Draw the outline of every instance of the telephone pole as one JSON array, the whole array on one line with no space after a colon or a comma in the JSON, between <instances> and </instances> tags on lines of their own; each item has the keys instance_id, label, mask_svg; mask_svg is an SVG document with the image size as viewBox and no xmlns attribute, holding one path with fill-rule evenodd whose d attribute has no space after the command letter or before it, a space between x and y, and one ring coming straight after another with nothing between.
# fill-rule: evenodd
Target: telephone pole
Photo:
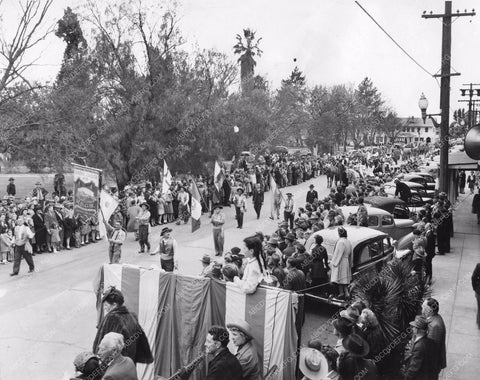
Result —
<instances>
[{"instance_id":1,"label":"telephone pole","mask_svg":"<svg viewBox=\"0 0 480 380\"><path fill-rule=\"evenodd\" d=\"M469 84L463 84L463 86L470 86L467 88L460 89L461 93L461 97L469 95L469 100L459 100L459 102L468 102L468 129L472 128L475 122L475 113L474 109L476 100L478 103L478 99L473 100L474 92L476 92L476 96L480 96L480 88L475 88L472 86L480 86L480 84L475 84L471 83Z\"/></svg>"},{"instance_id":2,"label":"telephone pole","mask_svg":"<svg viewBox=\"0 0 480 380\"><path fill-rule=\"evenodd\" d=\"M442 45L441 68L441 85L440 102L441 114L440 137L440 162L439 185L439 191L448 193L448 164L449 142L449 120L450 98L450 77L454 75L460 75L451 73L451 33L452 17L472 16L476 15L474 11L461 13L457 10L456 14L452 14L452 1L445 1L445 10L444 14L433 14L433 11L429 14L423 13L422 18L428 19L433 18L442 18Z\"/></svg>"}]
</instances>

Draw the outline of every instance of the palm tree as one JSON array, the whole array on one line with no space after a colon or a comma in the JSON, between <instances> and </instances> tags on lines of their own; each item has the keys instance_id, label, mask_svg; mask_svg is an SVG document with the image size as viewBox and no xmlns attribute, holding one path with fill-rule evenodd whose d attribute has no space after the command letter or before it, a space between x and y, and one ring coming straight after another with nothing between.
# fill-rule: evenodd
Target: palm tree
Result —
<instances>
[{"instance_id":1,"label":"palm tree","mask_svg":"<svg viewBox=\"0 0 480 380\"><path fill-rule=\"evenodd\" d=\"M394 259L384 266L382 270L374 277L370 275L365 275L357 279L352 286L352 294L354 298L363 300L375 314L378 321L384 337L384 348L390 347L388 353L382 361L379 368L387 369L388 373L383 374L384 378L396 379L395 375L400 373L400 367L405 347L409 338L408 330L409 324L421 310L422 301L430 295L430 289L424 280L412 274L413 265L410 261L398 260ZM396 342L392 349L391 342Z\"/></svg>"},{"instance_id":2,"label":"palm tree","mask_svg":"<svg viewBox=\"0 0 480 380\"><path fill-rule=\"evenodd\" d=\"M238 61L241 67L241 77L242 89L245 90L248 83L251 82L254 76L254 67L256 66L255 55L260 57L263 52L259 48L259 44L262 38L255 40L255 32L248 28L243 30L243 34L245 41L245 43L240 34L236 35L237 42L233 48L235 54L240 54Z\"/></svg>"}]
</instances>

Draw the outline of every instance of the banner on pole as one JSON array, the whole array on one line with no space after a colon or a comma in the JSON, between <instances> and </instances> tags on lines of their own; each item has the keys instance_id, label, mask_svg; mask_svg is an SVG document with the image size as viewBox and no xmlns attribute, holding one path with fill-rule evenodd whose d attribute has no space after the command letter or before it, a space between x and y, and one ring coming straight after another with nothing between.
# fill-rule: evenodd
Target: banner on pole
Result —
<instances>
[{"instance_id":1,"label":"banner on pole","mask_svg":"<svg viewBox=\"0 0 480 380\"><path fill-rule=\"evenodd\" d=\"M99 206L100 186L102 170L76 164L72 164L74 173L74 216L80 216L86 220L98 218L97 217Z\"/></svg>"},{"instance_id":2,"label":"banner on pole","mask_svg":"<svg viewBox=\"0 0 480 380\"><path fill-rule=\"evenodd\" d=\"M118 206L119 202L114 198L107 192L101 189L100 196L100 207L101 213L103 217L98 217L99 221L99 229L100 237L106 236L106 228L103 222L103 218L104 218L107 223L114 212Z\"/></svg>"}]
</instances>

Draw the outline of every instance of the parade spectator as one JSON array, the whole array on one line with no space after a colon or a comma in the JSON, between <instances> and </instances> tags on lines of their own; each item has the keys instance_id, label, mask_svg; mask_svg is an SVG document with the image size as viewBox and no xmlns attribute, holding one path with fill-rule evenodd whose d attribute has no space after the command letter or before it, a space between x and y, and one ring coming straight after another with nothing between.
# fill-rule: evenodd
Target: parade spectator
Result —
<instances>
[{"instance_id":1,"label":"parade spectator","mask_svg":"<svg viewBox=\"0 0 480 380\"><path fill-rule=\"evenodd\" d=\"M313 287L325 284L329 282L329 278L328 271L330 271L328 260L328 255L325 247L322 245L323 241L323 237L320 235L315 235L315 245L311 253L311 277L312 281L311 286ZM321 291L320 287L318 290Z\"/></svg>"},{"instance_id":2,"label":"parade spectator","mask_svg":"<svg viewBox=\"0 0 480 380\"><path fill-rule=\"evenodd\" d=\"M480 263L477 263L477 264L472 274L471 280L473 291L475 292L475 296L477 301L477 308L476 321L478 329L480 329Z\"/></svg>"},{"instance_id":3,"label":"parade spectator","mask_svg":"<svg viewBox=\"0 0 480 380\"><path fill-rule=\"evenodd\" d=\"M354 333L343 339L343 345L345 349L340 355L338 361L338 372L342 380L356 380L360 377L365 380L380 380L376 366L373 360L370 360L365 358L369 353L369 344L359 335Z\"/></svg>"},{"instance_id":4,"label":"parade spectator","mask_svg":"<svg viewBox=\"0 0 480 380\"><path fill-rule=\"evenodd\" d=\"M413 254L412 261L414 265L414 270L418 276L423 277L424 265L426 258L426 250L425 252L426 241L425 237L423 237L421 232L418 228L413 231L414 236L413 245Z\"/></svg>"},{"instance_id":5,"label":"parade spectator","mask_svg":"<svg viewBox=\"0 0 480 380\"><path fill-rule=\"evenodd\" d=\"M299 368L301 372L304 376L301 380L310 380L325 379L329 372L329 368L327 360L323 354L319 350L309 347L305 347L300 350L299 361Z\"/></svg>"},{"instance_id":6,"label":"parade spectator","mask_svg":"<svg viewBox=\"0 0 480 380\"><path fill-rule=\"evenodd\" d=\"M295 214L294 213L294 205L293 194L289 192L290 193L286 193L287 199L285 202L284 213L284 220L289 223L289 228L293 230Z\"/></svg>"},{"instance_id":7,"label":"parade spectator","mask_svg":"<svg viewBox=\"0 0 480 380\"><path fill-rule=\"evenodd\" d=\"M343 227L339 227L338 230L339 238L336 243L332 257L331 266L332 264L332 270L330 282L338 285L339 289L339 298L344 298L349 297L348 286L351 282L352 276L351 270L353 257L352 259L353 252L351 243L347 240L347 232Z\"/></svg>"},{"instance_id":8,"label":"parade spectator","mask_svg":"<svg viewBox=\"0 0 480 380\"><path fill-rule=\"evenodd\" d=\"M32 193L32 197L36 198L37 199L40 206L43 209L45 202L46 195L48 194L48 191L40 186L42 186L42 184L39 180L35 185L36 186L33 190Z\"/></svg>"},{"instance_id":9,"label":"parade spectator","mask_svg":"<svg viewBox=\"0 0 480 380\"><path fill-rule=\"evenodd\" d=\"M138 380L135 365L130 357L124 357L121 353L125 346L124 338L120 333L110 332L104 336L98 347L98 356L100 357L101 365L105 372L101 380Z\"/></svg>"},{"instance_id":10,"label":"parade spectator","mask_svg":"<svg viewBox=\"0 0 480 380\"><path fill-rule=\"evenodd\" d=\"M364 200L363 197L359 197L357 201L358 202L357 217L357 225L359 226L368 227L368 211L364 204Z\"/></svg>"},{"instance_id":11,"label":"parade spectator","mask_svg":"<svg viewBox=\"0 0 480 380\"><path fill-rule=\"evenodd\" d=\"M317 199L318 201L318 193L315 189L314 191L314 186L312 183L309 187L310 190L307 192L306 199L306 203L308 203L313 204Z\"/></svg>"},{"instance_id":12,"label":"parade spectator","mask_svg":"<svg viewBox=\"0 0 480 380\"><path fill-rule=\"evenodd\" d=\"M282 251L283 257L282 257L284 262L294 254L296 250L294 243L296 240L296 236L292 233L288 233L285 237L286 246L284 250Z\"/></svg>"},{"instance_id":13,"label":"parade spectator","mask_svg":"<svg viewBox=\"0 0 480 380\"><path fill-rule=\"evenodd\" d=\"M435 241L436 239L432 223L426 223L425 226L424 237L425 235L425 251L426 255L425 260L425 270L427 283L431 286L433 275L433 267L432 262L435 255Z\"/></svg>"},{"instance_id":14,"label":"parade spectator","mask_svg":"<svg viewBox=\"0 0 480 380\"><path fill-rule=\"evenodd\" d=\"M268 269L269 269L271 274L274 278L274 280L276 280L278 286L283 288L283 287L285 283L285 277L286 275L284 270L280 263L281 258L280 257L277 253L273 253L268 259L267 262Z\"/></svg>"},{"instance_id":15,"label":"parade spectator","mask_svg":"<svg viewBox=\"0 0 480 380\"><path fill-rule=\"evenodd\" d=\"M328 371L329 371L325 379L335 380L339 380L340 376L337 371L337 363L339 355L337 351L332 347L328 345L323 345L321 349L321 352L325 357L327 361L328 365Z\"/></svg>"},{"instance_id":16,"label":"parade spectator","mask_svg":"<svg viewBox=\"0 0 480 380\"><path fill-rule=\"evenodd\" d=\"M247 261L241 280L238 276L234 278L234 283L238 285L243 292L247 294L251 294L255 292L258 286L262 281L266 272L266 264L263 252L262 242L258 237L252 236L244 239L244 254Z\"/></svg>"},{"instance_id":17,"label":"parade spectator","mask_svg":"<svg viewBox=\"0 0 480 380\"><path fill-rule=\"evenodd\" d=\"M365 357L368 359L375 359L376 356L380 354L380 353L386 345L384 341L383 334L376 316L371 309L365 308L360 315L358 321L362 327L360 336L361 335L369 345L370 349L369 353ZM380 371L379 362L377 366Z\"/></svg>"},{"instance_id":18,"label":"parade spectator","mask_svg":"<svg viewBox=\"0 0 480 380\"><path fill-rule=\"evenodd\" d=\"M414 321L410 323L413 331L413 335L411 345L405 359L407 364L406 367L405 380L435 379L438 375L438 359L437 348L435 342L427 337L428 322L424 316L417 316Z\"/></svg>"},{"instance_id":19,"label":"parade spectator","mask_svg":"<svg viewBox=\"0 0 480 380\"><path fill-rule=\"evenodd\" d=\"M225 281L228 282L233 282L235 276L239 276L239 273L238 268L235 264L231 263L227 263L222 266L221 272Z\"/></svg>"},{"instance_id":20,"label":"parade spectator","mask_svg":"<svg viewBox=\"0 0 480 380\"><path fill-rule=\"evenodd\" d=\"M296 291L300 291L306 288L306 277L303 271L299 269L300 263L297 258L289 257L286 262L287 273L284 282L283 288L286 290Z\"/></svg>"},{"instance_id":21,"label":"parade spectator","mask_svg":"<svg viewBox=\"0 0 480 380\"><path fill-rule=\"evenodd\" d=\"M395 197L397 197L397 196L402 200L407 203L409 203L411 196L411 191L407 184L404 184L406 183L400 181L400 179L396 178L394 182L396 186L395 193Z\"/></svg>"},{"instance_id":22,"label":"parade spectator","mask_svg":"<svg viewBox=\"0 0 480 380\"><path fill-rule=\"evenodd\" d=\"M215 256L223 256L224 246L224 232L223 227L225 223L225 215L223 211L223 208L221 204L217 204L213 206L214 212L211 218L213 236L215 252Z\"/></svg>"},{"instance_id":23,"label":"parade spectator","mask_svg":"<svg viewBox=\"0 0 480 380\"><path fill-rule=\"evenodd\" d=\"M135 315L131 313L124 305L124 297L121 291L113 287L108 287L102 296L103 317L98 326L98 330L93 343L93 352L100 354L100 350L99 346L106 335L112 332L122 334L124 341L128 343L121 349L121 354L131 359L135 363L153 363L153 358L147 338Z\"/></svg>"},{"instance_id":24,"label":"parade spectator","mask_svg":"<svg viewBox=\"0 0 480 380\"><path fill-rule=\"evenodd\" d=\"M460 194L464 194L465 192L466 178L466 174L464 170L461 170L459 174L459 190Z\"/></svg>"},{"instance_id":25,"label":"parade spectator","mask_svg":"<svg viewBox=\"0 0 480 380\"><path fill-rule=\"evenodd\" d=\"M11 258L9 257L9 253L13 244L13 237L11 231L11 230L4 229L0 234L0 256L1 260L0 263L5 265L6 263L11 261Z\"/></svg>"},{"instance_id":26,"label":"parade spectator","mask_svg":"<svg viewBox=\"0 0 480 380\"><path fill-rule=\"evenodd\" d=\"M439 372L447 366L446 359L446 330L444 321L439 312L439 304L437 300L433 298L427 298L422 305L422 315L427 319L428 325L428 333L427 337L436 343L438 356L437 360L438 368L438 372L436 378L438 380Z\"/></svg>"},{"instance_id":27,"label":"parade spectator","mask_svg":"<svg viewBox=\"0 0 480 380\"><path fill-rule=\"evenodd\" d=\"M478 190L478 193L474 195L473 201L472 204L472 213L476 214L477 216L477 224L480 224L480 187Z\"/></svg>"},{"instance_id":28,"label":"parade spectator","mask_svg":"<svg viewBox=\"0 0 480 380\"><path fill-rule=\"evenodd\" d=\"M171 236L172 228L164 227L161 232L159 245L157 249L150 254L155 256L158 252L160 255L161 268L168 272L173 272L175 264L174 262L175 254L178 250L178 246L177 241Z\"/></svg>"},{"instance_id":29,"label":"parade spectator","mask_svg":"<svg viewBox=\"0 0 480 380\"><path fill-rule=\"evenodd\" d=\"M9 179L9 183L7 186L6 191L8 196L11 196L15 197L16 193L16 187L14 181L15 181L13 177L10 177Z\"/></svg>"},{"instance_id":30,"label":"parade spectator","mask_svg":"<svg viewBox=\"0 0 480 380\"><path fill-rule=\"evenodd\" d=\"M141 211L141 207L137 205L135 200L131 200L129 206L127 210L127 226L126 231L129 232L133 232L135 236L136 240L138 240L139 219L137 219Z\"/></svg>"},{"instance_id":31,"label":"parade spectator","mask_svg":"<svg viewBox=\"0 0 480 380\"><path fill-rule=\"evenodd\" d=\"M251 331L251 327L247 322L239 320L238 321L227 324L227 328L230 330L232 343L237 349L235 356L238 360L242 368L242 380L261 380L261 372L259 363L258 354L253 344L253 337Z\"/></svg>"},{"instance_id":32,"label":"parade spectator","mask_svg":"<svg viewBox=\"0 0 480 380\"><path fill-rule=\"evenodd\" d=\"M179 190L177 197L178 203L178 218L179 218L176 224L179 226L182 220L186 225L190 217L190 210L189 206L190 200L190 194L186 191L184 186L182 186Z\"/></svg>"},{"instance_id":33,"label":"parade spectator","mask_svg":"<svg viewBox=\"0 0 480 380\"><path fill-rule=\"evenodd\" d=\"M206 351L210 358L207 374L205 380L242 380L242 368L238 360L227 348L229 341L229 334L227 330L220 326L212 326L208 331L205 344Z\"/></svg>"},{"instance_id":34,"label":"parade spectator","mask_svg":"<svg viewBox=\"0 0 480 380\"><path fill-rule=\"evenodd\" d=\"M476 182L476 177L473 171L471 171L471 172L467 179L468 188L470 189L470 194L473 194Z\"/></svg>"},{"instance_id":35,"label":"parade spectator","mask_svg":"<svg viewBox=\"0 0 480 380\"><path fill-rule=\"evenodd\" d=\"M264 192L262 188L260 183L257 183L253 191L253 197L252 195L254 208L258 219L260 218L260 214L261 210L264 200Z\"/></svg>"},{"instance_id":36,"label":"parade spectator","mask_svg":"<svg viewBox=\"0 0 480 380\"><path fill-rule=\"evenodd\" d=\"M200 276L206 277L210 275L212 271L213 268L210 255L206 254L202 257L201 261L202 265L203 268L201 274L200 272Z\"/></svg>"},{"instance_id":37,"label":"parade spectator","mask_svg":"<svg viewBox=\"0 0 480 380\"><path fill-rule=\"evenodd\" d=\"M334 329L333 333L337 339L337 342L334 348L340 355L345 349L343 343L343 339L350 335L352 332L352 323L348 320L342 317L334 319L332 323Z\"/></svg>"},{"instance_id":38,"label":"parade spectator","mask_svg":"<svg viewBox=\"0 0 480 380\"><path fill-rule=\"evenodd\" d=\"M73 363L75 368L76 373L75 378L71 378L70 380L86 379L93 380L101 380L103 376L103 372L100 365L100 360L97 356L90 352L85 351L78 354L75 358Z\"/></svg>"}]
</instances>

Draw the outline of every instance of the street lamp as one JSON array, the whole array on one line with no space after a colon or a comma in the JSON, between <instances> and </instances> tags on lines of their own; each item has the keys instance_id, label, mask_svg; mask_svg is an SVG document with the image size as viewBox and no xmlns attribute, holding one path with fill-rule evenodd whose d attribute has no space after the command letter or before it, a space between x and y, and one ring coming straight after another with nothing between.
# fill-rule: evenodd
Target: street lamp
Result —
<instances>
[{"instance_id":1,"label":"street lamp","mask_svg":"<svg viewBox=\"0 0 480 380\"><path fill-rule=\"evenodd\" d=\"M425 96L424 93L422 93L418 102L418 105L421 111L421 113L424 124L426 123L426 119L427 117L431 119L435 127L437 127L440 125L431 117L434 116L441 116L441 113L437 114L427 114L427 109L429 104L428 100Z\"/></svg>"}]
</instances>

